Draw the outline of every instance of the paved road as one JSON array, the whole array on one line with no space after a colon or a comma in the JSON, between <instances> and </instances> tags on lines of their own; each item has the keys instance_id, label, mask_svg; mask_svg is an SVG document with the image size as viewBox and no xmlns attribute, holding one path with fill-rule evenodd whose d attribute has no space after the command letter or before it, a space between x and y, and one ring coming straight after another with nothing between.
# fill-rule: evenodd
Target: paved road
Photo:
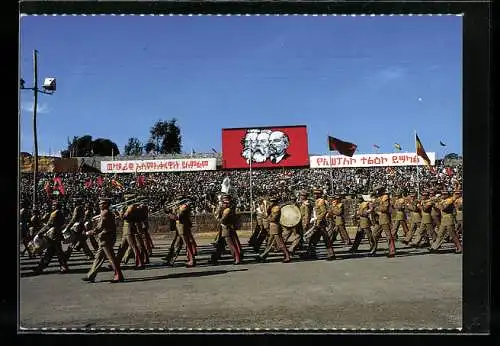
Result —
<instances>
[{"instance_id":1,"label":"paved road","mask_svg":"<svg viewBox=\"0 0 500 346\"><path fill-rule=\"evenodd\" d=\"M354 257L346 252L347 248L337 245L336 251L340 259L332 262L325 261L323 248L318 251L319 260L309 261L296 260L288 264L281 263L281 254L273 254L266 263L255 263L253 251L249 249L242 265L233 265L229 255L225 256L226 261L216 267L207 264L209 254L213 251L207 239L199 239L200 251L197 268L183 267L185 257L181 254L175 267L164 267L160 258L166 254L167 241L164 237L155 239L156 246L149 268L141 271L133 270L131 264L125 267L126 282L118 284L107 283L113 277L110 271L100 272L94 284L81 281L91 263L79 253L74 253L70 261L70 274L59 274L57 261L53 261L44 274L33 276L30 270L37 262L21 257L20 300L20 325L25 328L259 328L290 328L409 329L460 328L462 311L462 256L449 251L451 244L446 244L444 253L430 254L425 250L411 249L399 244L397 257L390 259L384 256L386 245L381 243L379 257L365 258L368 244L361 244L362 255Z\"/></svg>"}]
</instances>

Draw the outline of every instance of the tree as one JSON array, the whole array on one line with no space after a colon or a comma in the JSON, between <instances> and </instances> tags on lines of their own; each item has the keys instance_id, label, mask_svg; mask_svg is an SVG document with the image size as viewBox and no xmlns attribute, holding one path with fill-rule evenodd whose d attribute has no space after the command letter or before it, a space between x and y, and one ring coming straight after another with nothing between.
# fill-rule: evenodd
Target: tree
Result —
<instances>
[{"instance_id":1,"label":"tree","mask_svg":"<svg viewBox=\"0 0 500 346\"><path fill-rule=\"evenodd\" d=\"M459 158L458 154L454 153L450 153L446 155L445 154L444 160L455 160L459 159Z\"/></svg>"},{"instance_id":2,"label":"tree","mask_svg":"<svg viewBox=\"0 0 500 346\"><path fill-rule=\"evenodd\" d=\"M129 138L128 142L125 146L124 150L124 154L128 156L139 156L142 154L143 150L143 146L141 142L136 138L134 137L130 137L132 138Z\"/></svg>"},{"instance_id":3,"label":"tree","mask_svg":"<svg viewBox=\"0 0 500 346\"><path fill-rule=\"evenodd\" d=\"M155 150L156 148L155 142L154 144L151 140L149 141L148 141L144 147L144 151L149 154L151 152Z\"/></svg>"},{"instance_id":4,"label":"tree","mask_svg":"<svg viewBox=\"0 0 500 346\"><path fill-rule=\"evenodd\" d=\"M177 121L174 117L172 120L166 121L159 120L151 127L150 132L150 137L148 142L145 148L148 153L154 149L156 151L160 153L165 154L181 153L181 133L180 128L177 124Z\"/></svg>"},{"instance_id":5,"label":"tree","mask_svg":"<svg viewBox=\"0 0 500 346\"><path fill-rule=\"evenodd\" d=\"M117 145L109 139L101 138L95 139L97 140L92 140L92 136L88 135L83 135L85 136L79 137L74 136L72 141L68 141L68 148L60 153L63 158L72 157L80 157L101 156L105 156L118 155L119 151Z\"/></svg>"}]
</instances>

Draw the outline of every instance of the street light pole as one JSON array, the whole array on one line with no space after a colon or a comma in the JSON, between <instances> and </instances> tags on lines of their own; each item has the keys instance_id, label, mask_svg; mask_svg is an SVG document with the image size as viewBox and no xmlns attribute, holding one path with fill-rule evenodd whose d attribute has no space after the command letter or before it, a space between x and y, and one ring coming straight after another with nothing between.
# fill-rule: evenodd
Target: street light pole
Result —
<instances>
[{"instance_id":1,"label":"street light pole","mask_svg":"<svg viewBox=\"0 0 500 346\"><path fill-rule=\"evenodd\" d=\"M34 71L34 89L33 87L34 95L33 122L33 127L34 149L34 157L33 180L33 209L36 209L37 203L37 187L38 165L38 153L37 130L37 123L36 119L37 113L38 91L38 78L37 59L38 51L34 49L33 53Z\"/></svg>"}]
</instances>

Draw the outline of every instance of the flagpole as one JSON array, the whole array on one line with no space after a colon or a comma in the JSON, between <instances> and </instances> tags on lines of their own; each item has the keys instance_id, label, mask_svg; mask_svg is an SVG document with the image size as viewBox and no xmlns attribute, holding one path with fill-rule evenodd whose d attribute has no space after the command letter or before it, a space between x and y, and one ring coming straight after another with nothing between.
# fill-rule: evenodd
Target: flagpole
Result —
<instances>
[{"instance_id":1,"label":"flagpole","mask_svg":"<svg viewBox=\"0 0 500 346\"><path fill-rule=\"evenodd\" d=\"M332 157L332 151L330 151L329 161L330 169L330 173L331 189L331 193L333 196L334 192L333 174Z\"/></svg>"},{"instance_id":2,"label":"flagpole","mask_svg":"<svg viewBox=\"0 0 500 346\"><path fill-rule=\"evenodd\" d=\"M419 164L419 157L417 153L417 198L418 199L420 199L420 195L419 180L419 175L420 171ZM414 133L415 137L414 135L415 144L416 146L417 140L417 133L415 129ZM416 147L416 152L417 152L417 148Z\"/></svg>"},{"instance_id":3,"label":"flagpole","mask_svg":"<svg viewBox=\"0 0 500 346\"><path fill-rule=\"evenodd\" d=\"M250 230L252 233L253 229L253 197L252 188L253 190L252 181L252 144L251 144L249 150L250 150L249 169L250 178L249 176L250 189Z\"/></svg>"}]
</instances>

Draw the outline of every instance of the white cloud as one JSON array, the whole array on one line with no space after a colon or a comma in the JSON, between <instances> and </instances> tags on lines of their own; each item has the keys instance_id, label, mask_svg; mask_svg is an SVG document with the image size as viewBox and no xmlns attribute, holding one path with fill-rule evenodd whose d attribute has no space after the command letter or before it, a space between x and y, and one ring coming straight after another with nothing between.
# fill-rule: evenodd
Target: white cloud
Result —
<instances>
[{"instance_id":1,"label":"white cloud","mask_svg":"<svg viewBox=\"0 0 500 346\"><path fill-rule=\"evenodd\" d=\"M37 113L43 114L48 113L51 111L51 110L46 103L42 103L41 105L40 102L37 106ZM21 110L25 112L29 112L32 113L34 109L34 104L31 102L23 102L21 105Z\"/></svg>"},{"instance_id":2,"label":"white cloud","mask_svg":"<svg viewBox=\"0 0 500 346\"><path fill-rule=\"evenodd\" d=\"M405 68L397 66L387 66L375 72L370 76L366 80L366 82L374 87L378 88L401 79L405 77L407 72Z\"/></svg>"}]
</instances>

